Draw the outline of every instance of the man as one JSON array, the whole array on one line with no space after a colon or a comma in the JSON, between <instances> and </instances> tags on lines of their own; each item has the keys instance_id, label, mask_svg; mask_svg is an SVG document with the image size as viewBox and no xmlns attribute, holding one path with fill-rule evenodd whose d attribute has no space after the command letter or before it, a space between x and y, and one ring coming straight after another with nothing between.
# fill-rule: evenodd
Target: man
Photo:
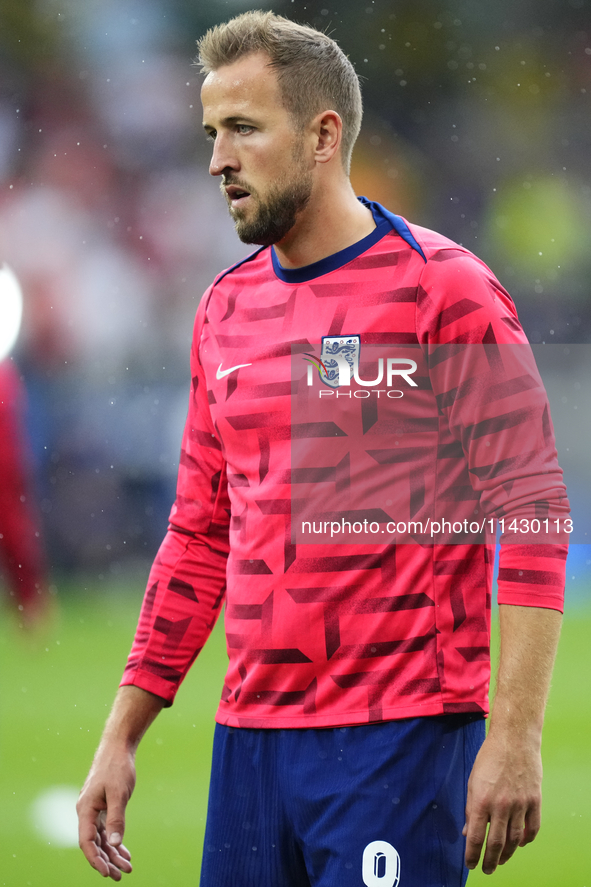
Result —
<instances>
[{"instance_id":1,"label":"man","mask_svg":"<svg viewBox=\"0 0 591 887\"><path fill-rule=\"evenodd\" d=\"M217 175L240 238L262 248L218 277L202 299L196 321L192 358L192 391L170 528L154 564L126 674L79 802L80 844L92 867L116 880L132 869L122 841L125 809L135 783L134 754L142 735L173 694L211 631L225 597L229 666L219 706L201 884L245 887L462 884L484 848L483 870L490 873L535 836L540 824L540 729L558 636L566 551L559 539L545 545L503 544L499 579L502 644L496 699L488 736L480 748L487 705L491 546L464 534L455 539L424 538L445 505L461 518L563 521L567 506L543 390L524 351L526 341L509 297L481 261L451 242L354 195L348 177L350 155L361 123L361 97L355 71L332 39L270 13L252 12L212 30L199 42L205 129L214 142L210 173ZM389 534L404 544L376 544L373 537L307 544L301 537L316 489L326 490L324 512L382 532L376 508L366 506L393 480L396 500L381 500ZM385 384L373 391L363 361L374 346L387 349L375 355ZM412 539L401 526L400 515L413 520ZM499 342L513 348L504 358ZM379 474L365 473L371 460ZM342 493L350 510L338 508Z\"/></svg>"}]
</instances>

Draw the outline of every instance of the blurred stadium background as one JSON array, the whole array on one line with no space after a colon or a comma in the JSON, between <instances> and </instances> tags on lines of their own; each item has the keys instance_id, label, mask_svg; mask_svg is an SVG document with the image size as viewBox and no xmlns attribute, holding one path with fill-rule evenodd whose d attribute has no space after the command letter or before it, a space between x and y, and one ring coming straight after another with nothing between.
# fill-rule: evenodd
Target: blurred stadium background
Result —
<instances>
[{"instance_id":1,"label":"blurred stadium background","mask_svg":"<svg viewBox=\"0 0 591 887\"><path fill-rule=\"evenodd\" d=\"M0 0L0 263L8 263L21 281L25 301L21 335L9 358L24 379L38 506L58 608L46 625L25 633L6 593L0 620L0 885L83 885L97 879L72 847L71 796L84 778L127 654L148 568L167 523L188 392L188 356L194 312L204 289L217 272L250 250L237 240L216 183L206 174L209 150L200 126L199 76L191 63L195 39L208 27L252 6L237 0ZM329 31L343 46L363 78L366 118L354 159L355 189L420 224L435 228L472 249L487 261L513 296L530 341L546 349L545 373L578 533L568 564L567 615L545 737L545 827L540 839L494 876L498 885L591 887L590 818L591 801L590 564L589 403L591 155L591 3L587 0L497 0L493 5L475 0L306 0L276 0L273 10ZM218 629L170 711L165 712L147 736L139 755L140 781L130 808L128 838L137 868L131 879L139 887L196 882L201 849L212 726L224 665L223 637Z\"/></svg>"}]
</instances>

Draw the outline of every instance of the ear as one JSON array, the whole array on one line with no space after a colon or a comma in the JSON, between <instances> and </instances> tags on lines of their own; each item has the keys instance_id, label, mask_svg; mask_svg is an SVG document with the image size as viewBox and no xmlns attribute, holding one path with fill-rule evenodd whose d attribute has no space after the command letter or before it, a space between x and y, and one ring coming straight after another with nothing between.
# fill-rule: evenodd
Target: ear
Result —
<instances>
[{"instance_id":1,"label":"ear","mask_svg":"<svg viewBox=\"0 0 591 887\"><path fill-rule=\"evenodd\" d=\"M328 110L321 113L313 120L311 125L315 136L315 145L314 158L317 163L325 163L331 160L338 152L340 148L342 135L342 120L339 114L332 110Z\"/></svg>"}]
</instances>

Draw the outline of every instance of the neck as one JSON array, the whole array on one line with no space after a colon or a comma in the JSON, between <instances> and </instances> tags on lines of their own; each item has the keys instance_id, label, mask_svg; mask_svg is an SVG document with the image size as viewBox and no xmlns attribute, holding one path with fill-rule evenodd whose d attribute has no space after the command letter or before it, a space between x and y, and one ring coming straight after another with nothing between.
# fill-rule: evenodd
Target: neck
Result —
<instances>
[{"instance_id":1,"label":"neck","mask_svg":"<svg viewBox=\"0 0 591 887\"><path fill-rule=\"evenodd\" d=\"M276 253L282 268L299 268L321 260L352 245L371 233L376 227L371 211L357 200L348 178L345 187L342 182L332 189L317 189L317 193L313 193L309 202L286 237L275 245Z\"/></svg>"}]
</instances>

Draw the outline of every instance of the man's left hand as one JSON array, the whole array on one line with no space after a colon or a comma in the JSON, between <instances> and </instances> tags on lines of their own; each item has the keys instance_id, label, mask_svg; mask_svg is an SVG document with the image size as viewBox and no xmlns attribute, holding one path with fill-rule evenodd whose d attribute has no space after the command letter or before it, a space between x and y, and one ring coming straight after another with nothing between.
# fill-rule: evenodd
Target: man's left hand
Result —
<instances>
[{"instance_id":1,"label":"man's left hand","mask_svg":"<svg viewBox=\"0 0 591 887\"><path fill-rule=\"evenodd\" d=\"M522 847L534 840L540 828L542 767L539 743L516 739L503 733L497 734L493 732L488 735L476 758L469 781L466 810L466 822L463 833L466 838L466 866L473 870L478 864L483 847L486 843L482 867L484 874L492 874L498 865L504 864L513 854L518 846ZM489 823L488 838L485 832Z\"/></svg>"}]
</instances>

